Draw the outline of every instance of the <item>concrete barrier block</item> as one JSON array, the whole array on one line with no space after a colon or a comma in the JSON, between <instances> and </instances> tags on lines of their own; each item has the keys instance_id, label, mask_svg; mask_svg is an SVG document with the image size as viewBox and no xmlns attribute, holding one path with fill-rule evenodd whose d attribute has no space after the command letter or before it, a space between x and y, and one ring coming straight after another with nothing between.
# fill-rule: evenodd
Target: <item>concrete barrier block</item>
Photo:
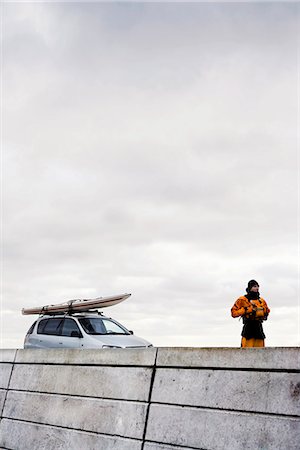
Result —
<instances>
[{"instance_id":1,"label":"concrete barrier block","mask_svg":"<svg viewBox=\"0 0 300 450\"><path fill-rule=\"evenodd\" d=\"M291 370L300 370L300 348L291 348L285 347L283 348L249 348L245 349L237 348L158 348L157 359L157 366L186 367L226 368L272 369Z\"/></svg>"},{"instance_id":2,"label":"concrete barrier block","mask_svg":"<svg viewBox=\"0 0 300 450\"><path fill-rule=\"evenodd\" d=\"M68 449L73 450L141 450L141 441L137 441L118 437L113 437L72 430L58 428L4 419L0 423L0 446L8 449L29 450L64 450Z\"/></svg>"},{"instance_id":3,"label":"concrete barrier block","mask_svg":"<svg viewBox=\"0 0 300 450\"><path fill-rule=\"evenodd\" d=\"M13 365L8 363L4 363L0 364L0 388L2 388L6 389L8 386L10 377L12 370Z\"/></svg>"},{"instance_id":4,"label":"concrete barrier block","mask_svg":"<svg viewBox=\"0 0 300 450\"><path fill-rule=\"evenodd\" d=\"M195 408L162 405L152 404L150 408L146 440L165 444L191 447L197 449L209 449L220 450L229 449L234 450L249 449L280 450L284 449L299 450L300 434L300 419L258 414L240 413L234 412Z\"/></svg>"},{"instance_id":5,"label":"concrete barrier block","mask_svg":"<svg viewBox=\"0 0 300 450\"><path fill-rule=\"evenodd\" d=\"M45 424L70 428L83 431L87 431L132 438L141 439L143 435L146 411L146 404L141 402L108 400L104 400L89 398L65 396L49 394L28 393L17 391L9 391L6 400L3 413L3 417L13 419L24 420L41 424Z\"/></svg>"},{"instance_id":6,"label":"concrete barrier block","mask_svg":"<svg viewBox=\"0 0 300 450\"><path fill-rule=\"evenodd\" d=\"M0 349L0 362L14 362L14 361L16 354L17 350L11 349Z\"/></svg>"},{"instance_id":7,"label":"concrete barrier block","mask_svg":"<svg viewBox=\"0 0 300 450\"><path fill-rule=\"evenodd\" d=\"M38 364L42 363L53 364L62 364L67 365L71 364L82 365L110 365L117 366L121 365L132 366L154 366L157 348L148 348L146 349L64 349L22 349L17 351L16 360L17 363L34 363Z\"/></svg>"},{"instance_id":8,"label":"concrete barrier block","mask_svg":"<svg viewBox=\"0 0 300 450\"><path fill-rule=\"evenodd\" d=\"M132 400L140 400L144 401L148 400L150 388L152 369L147 367L121 367L87 366L39 365L26 365L18 364L15 365L10 384L10 389L65 394Z\"/></svg>"},{"instance_id":9,"label":"concrete barrier block","mask_svg":"<svg viewBox=\"0 0 300 450\"><path fill-rule=\"evenodd\" d=\"M300 373L241 371L193 369L157 369L154 382L151 400L154 402L206 407L244 411L251 411L291 415L300 415Z\"/></svg>"}]
</instances>

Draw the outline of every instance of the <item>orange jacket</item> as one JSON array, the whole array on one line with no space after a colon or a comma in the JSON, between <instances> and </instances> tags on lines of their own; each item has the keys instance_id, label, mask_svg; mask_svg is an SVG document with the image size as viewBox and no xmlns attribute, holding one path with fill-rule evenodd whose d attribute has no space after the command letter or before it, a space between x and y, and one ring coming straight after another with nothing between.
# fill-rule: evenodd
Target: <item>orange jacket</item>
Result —
<instances>
[{"instance_id":1,"label":"orange jacket","mask_svg":"<svg viewBox=\"0 0 300 450\"><path fill-rule=\"evenodd\" d=\"M251 301L244 296L240 296L236 301L231 309L231 314L233 318L237 317L242 316L246 318L259 319L265 320L270 312L270 310L265 300L261 296L259 300L251 300Z\"/></svg>"}]
</instances>

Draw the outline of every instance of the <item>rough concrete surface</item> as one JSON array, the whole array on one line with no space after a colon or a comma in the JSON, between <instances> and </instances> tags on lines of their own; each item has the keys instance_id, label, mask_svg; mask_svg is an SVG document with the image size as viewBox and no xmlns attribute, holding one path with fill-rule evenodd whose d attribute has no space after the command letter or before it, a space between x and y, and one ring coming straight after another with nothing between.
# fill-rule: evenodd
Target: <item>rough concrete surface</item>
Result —
<instances>
[{"instance_id":1,"label":"rough concrete surface","mask_svg":"<svg viewBox=\"0 0 300 450\"><path fill-rule=\"evenodd\" d=\"M127 350L84 350L74 349L30 350L0 350L0 407L3 411L0 427L0 449L23 450L152 450L299 450L300 434L300 378L300 348L233 349L169 348Z\"/></svg>"},{"instance_id":2,"label":"rough concrete surface","mask_svg":"<svg viewBox=\"0 0 300 450\"><path fill-rule=\"evenodd\" d=\"M18 363L34 363L61 364L65 365L69 364L84 365L105 365L146 366L153 366L155 360L157 349L155 348L148 348L146 349L91 349L35 349L17 350L16 361Z\"/></svg>"},{"instance_id":3,"label":"rough concrete surface","mask_svg":"<svg viewBox=\"0 0 300 450\"><path fill-rule=\"evenodd\" d=\"M7 391L5 390L0 389L0 413L2 412Z\"/></svg>"},{"instance_id":4,"label":"rough concrete surface","mask_svg":"<svg viewBox=\"0 0 300 450\"><path fill-rule=\"evenodd\" d=\"M19 392L15 391L9 391L4 407L3 416L7 418L22 420L26 419L31 422L71 428L78 430L82 430L126 437L141 439L143 434L146 410L146 404L140 403L79 397Z\"/></svg>"},{"instance_id":5,"label":"rough concrete surface","mask_svg":"<svg viewBox=\"0 0 300 450\"><path fill-rule=\"evenodd\" d=\"M155 402L216 408L245 411L294 415L298 414L300 410L300 394L295 396L295 391L300 384L300 373L286 373L283 377L282 373L270 372L242 371L217 370L157 369L152 394L152 401Z\"/></svg>"},{"instance_id":6,"label":"rough concrete surface","mask_svg":"<svg viewBox=\"0 0 300 450\"><path fill-rule=\"evenodd\" d=\"M73 430L64 429L42 425L30 424L24 422L3 420L0 425L0 429L2 437L2 446L10 449L25 450L116 450L141 450L142 441L137 441L116 437L95 434Z\"/></svg>"},{"instance_id":7,"label":"rough concrete surface","mask_svg":"<svg viewBox=\"0 0 300 450\"><path fill-rule=\"evenodd\" d=\"M299 370L300 366L300 356L299 349L286 347L278 348L249 348L245 349L237 348L158 348L157 359L157 366L168 366L179 367L183 366L188 367L227 368L268 369Z\"/></svg>"},{"instance_id":8,"label":"rough concrete surface","mask_svg":"<svg viewBox=\"0 0 300 450\"><path fill-rule=\"evenodd\" d=\"M182 447L173 446L165 445L167 444L162 444L152 443L146 442L144 446L144 450L182 450ZM184 447L184 450L193 450L193 449L188 447Z\"/></svg>"},{"instance_id":9,"label":"rough concrete surface","mask_svg":"<svg viewBox=\"0 0 300 450\"><path fill-rule=\"evenodd\" d=\"M149 396L151 376L152 372L150 368L138 367L130 367L80 366L76 367L72 366L54 365L27 365L19 364L14 367L10 385L10 389L40 392L109 398L115 399L134 400L146 401Z\"/></svg>"},{"instance_id":10,"label":"rough concrete surface","mask_svg":"<svg viewBox=\"0 0 300 450\"><path fill-rule=\"evenodd\" d=\"M0 363L3 362L13 362L15 358L17 350L11 349L0 349Z\"/></svg>"},{"instance_id":11,"label":"rough concrete surface","mask_svg":"<svg viewBox=\"0 0 300 450\"><path fill-rule=\"evenodd\" d=\"M162 443L193 447L199 449L226 450L256 449L273 450L299 450L300 434L300 419L280 418L273 416L194 408L163 405L150 405L150 408L146 439Z\"/></svg>"},{"instance_id":12,"label":"rough concrete surface","mask_svg":"<svg viewBox=\"0 0 300 450\"><path fill-rule=\"evenodd\" d=\"M0 364L0 388L2 388L6 389L8 386L9 381L11 374L13 365L9 363L4 363L6 364Z\"/></svg>"}]
</instances>

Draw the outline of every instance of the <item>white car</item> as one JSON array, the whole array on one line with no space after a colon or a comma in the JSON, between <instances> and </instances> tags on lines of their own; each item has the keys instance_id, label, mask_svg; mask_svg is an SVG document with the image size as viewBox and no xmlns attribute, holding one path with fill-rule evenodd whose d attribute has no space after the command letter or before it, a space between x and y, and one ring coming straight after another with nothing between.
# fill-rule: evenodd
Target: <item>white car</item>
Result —
<instances>
[{"instance_id":1,"label":"white car","mask_svg":"<svg viewBox=\"0 0 300 450\"><path fill-rule=\"evenodd\" d=\"M122 348L141 348L152 347L151 343L143 339L133 335L133 333L116 321L97 312L95 313L44 315L34 322L28 331L24 341L24 348Z\"/></svg>"}]
</instances>

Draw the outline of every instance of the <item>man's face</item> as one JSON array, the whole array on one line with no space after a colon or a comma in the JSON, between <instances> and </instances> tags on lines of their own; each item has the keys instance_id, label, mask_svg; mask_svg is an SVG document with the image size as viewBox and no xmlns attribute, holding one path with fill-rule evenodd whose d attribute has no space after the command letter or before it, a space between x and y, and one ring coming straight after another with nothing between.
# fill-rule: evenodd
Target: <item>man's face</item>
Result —
<instances>
[{"instance_id":1,"label":"man's face","mask_svg":"<svg viewBox=\"0 0 300 450\"><path fill-rule=\"evenodd\" d=\"M251 288L251 292L258 292L259 290L259 285L255 285Z\"/></svg>"}]
</instances>

